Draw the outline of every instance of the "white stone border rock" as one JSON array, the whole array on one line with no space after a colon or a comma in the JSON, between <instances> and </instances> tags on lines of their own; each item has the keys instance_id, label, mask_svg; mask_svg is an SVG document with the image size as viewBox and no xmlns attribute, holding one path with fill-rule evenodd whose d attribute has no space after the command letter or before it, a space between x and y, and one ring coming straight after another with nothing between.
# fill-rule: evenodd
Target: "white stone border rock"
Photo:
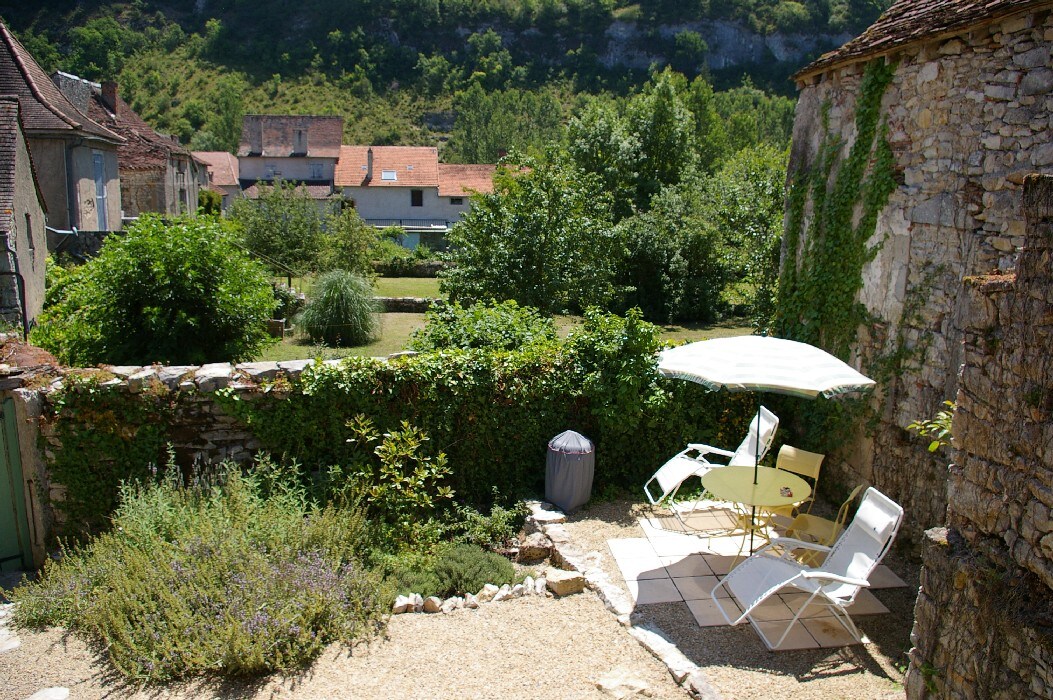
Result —
<instances>
[{"instance_id":1,"label":"white stone border rock","mask_svg":"<svg viewBox=\"0 0 1053 700\"><path fill-rule=\"evenodd\" d=\"M527 518L528 528L536 528L549 537L553 543L552 561L559 566L576 571L582 574L588 587L597 593L607 609L613 613L633 638L654 656L665 664L675 681L693 696L702 700L721 700L721 696L706 678L702 669L684 655L659 628L650 624L634 625L632 618L634 604L622 588L610 580L600 565L602 554L594 551L586 553L573 544L565 527L566 517L563 513L550 504L539 502L527 502L531 513Z\"/></svg>"}]
</instances>

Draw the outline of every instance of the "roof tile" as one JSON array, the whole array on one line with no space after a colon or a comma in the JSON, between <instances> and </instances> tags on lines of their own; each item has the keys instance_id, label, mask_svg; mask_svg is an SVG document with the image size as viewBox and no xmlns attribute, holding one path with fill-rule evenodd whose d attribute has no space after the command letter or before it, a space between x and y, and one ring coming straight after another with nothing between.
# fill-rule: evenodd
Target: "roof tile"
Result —
<instances>
[{"instance_id":1,"label":"roof tile","mask_svg":"<svg viewBox=\"0 0 1053 700\"><path fill-rule=\"evenodd\" d=\"M217 187L240 187L239 176L239 162L235 156L225 151L194 151L193 156L206 164L210 175L210 185Z\"/></svg>"},{"instance_id":2,"label":"roof tile","mask_svg":"<svg viewBox=\"0 0 1053 700\"><path fill-rule=\"evenodd\" d=\"M340 187L367 186L414 187L439 187L438 161L438 155L436 147L378 146L342 146L334 174L335 186ZM367 182L368 150L373 151L373 177ZM385 170L394 174L394 180L384 179Z\"/></svg>"},{"instance_id":3,"label":"roof tile","mask_svg":"<svg viewBox=\"0 0 1053 700\"><path fill-rule=\"evenodd\" d=\"M473 192L486 193L493 193L493 176L496 170L497 165L481 164L447 164L439 163L438 168L439 185L438 190L439 196L450 197L467 196Z\"/></svg>"},{"instance_id":4,"label":"roof tile","mask_svg":"<svg viewBox=\"0 0 1053 700\"><path fill-rule=\"evenodd\" d=\"M826 54L796 74L798 79L824 71L838 64L860 60L873 55L883 54L915 42L929 40L937 36L961 32L973 26L1031 9L1053 7L1053 0L897 0L879 19L860 35L833 52Z\"/></svg>"},{"instance_id":5,"label":"roof tile","mask_svg":"<svg viewBox=\"0 0 1053 700\"><path fill-rule=\"evenodd\" d=\"M93 121L73 105L59 90L43 70L3 23L0 23L0 94L16 95L19 99L24 129L28 133L43 131L65 132L103 139L115 143L121 143L121 137Z\"/></svg>"}]
</instances>

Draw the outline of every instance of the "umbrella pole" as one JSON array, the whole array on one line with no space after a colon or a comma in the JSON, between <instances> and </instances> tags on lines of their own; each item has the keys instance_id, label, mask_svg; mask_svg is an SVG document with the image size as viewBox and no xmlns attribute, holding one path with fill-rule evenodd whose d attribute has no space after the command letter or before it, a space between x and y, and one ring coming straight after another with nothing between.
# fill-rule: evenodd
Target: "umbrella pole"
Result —
<instances>
[{"instance_id":1,"label":"umbrella pole","mask_svg":"<svg viewBox=\"0 0 1053 700\"><path fill-rule=\"evenodd\" d=\"M755 420L757 429L756 434L755 449L754 487L758 484L759 461L760 443L760 421L760 399L759 392L755 392L756 402L756 411ZM754 543L754 536L756 520L756 507L754 504L751 509L750 534L750 553L752 556Z\"/></svg>"}]
</instances>

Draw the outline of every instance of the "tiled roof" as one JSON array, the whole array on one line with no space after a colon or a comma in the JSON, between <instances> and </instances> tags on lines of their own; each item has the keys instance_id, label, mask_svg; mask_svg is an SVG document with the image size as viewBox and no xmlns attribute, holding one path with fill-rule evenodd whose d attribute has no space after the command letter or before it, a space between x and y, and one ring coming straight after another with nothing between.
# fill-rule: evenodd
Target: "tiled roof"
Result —
<instances>
[{"instance_id":1,"label":"tiled roof","mask_svg":"<svg viewBox=\"0 0 1053 700\"><path fill-rule=\"evenodd\" d=\"M335 170L334 179L336 187L366 186L375 187L437 187L439 183L437 148L431 147L378 146L342 146ZM373 153L373 175L370 181L366 182L367 172L367 153L371 148ZM385 170L394 174L394 179L384 179Z\"/></svg>"},{"instance_id":2,"label":"tiled roof","mask_svg":"<svg viewBox=\"0 0 1053 700\"><path fill-rule=\"evenodd\" d=\"M439 185L438 194L445 197L450 196L454 197L465 196L473 192L488 193L493 192L493 176L496 170L497 165L477 164L444 164L440 163L438 167Z\"/></svg>"},{"instance_id":3,"label":"tiled roof","mask_svg":"<svg viewBox=\"0 0 1053 700\"><path fill-rule=\"evenodd\" d=\"M333 195L333 190L331 186L327 185L297 185L296 190L306 190L311 199L319 200L323 200L327 199ZM244 189L242 194L249 199L255 199L259 197L261 192L261 188L267 187L267 183L256 183Z\"/></svg>"},{"instance_id":4,"label":"tiled roof","mask_svg":"<svg viewBox=\"0 0 1053 700\"><path fill-rule=\"evenodd\" d=\"M193 156L206 164L210 175L210 185L217 187L226 187L239 186L239 160L227 151L194 151Z\"/></svg>"},{"instance_id":5,"label":"tiled roof","mask_svg":"<svg viewBox=\"0 0 1053 700\"><path fill-rule=\"evenodd\" d=\"M27 133L53 131L98 138L120 144L121 137L93 121L79 110L64 96L27 51L10 32L4 24L0 23L0 94L16 95L19 99L23 126Z\"/></svg>"},{"instance_id":6,"label":"tiled roof","mask_svg":"<svg viewBox=\"0 0 1053 700\"><path fill-rule=\"evenodd\" d=\"M88 114L92 119L125 138L125 142L118 147L118 162L120 167L133 170L164 168L173 155L180 155L189 159L190 153L176 138L158 133L148 124L120 97L116 96L116 114L110 110L102 96L93 90L92 97L89 103Z\"/></svg>"},{"instance_id":7,"label":"tiled roof","mask_svg":"<svg viewBox=\"0 0 1053 700\"><path fill-rule=\"evenodd\" d=\"M835 65L889 52L912 43L961 32L975 25L989 22L1011 14L1034 9L1053 7L1053 0L898 0L872 25L859 36L836 50L824 55L794 76L799 79L825 70Z\"/></svg>"},{"instance_id":8,"label":"tiled roof","mask_svg":"<svg viewBox=\"0 0 1053 700\"><path fill-rule=\"evenodd\" d=\"M17 186L16 178L18 134L20 130L19 100L14 96L0 96L0 231L12 231L15 191ZM30 171L34 179L34 186L40 206L45 208L36 178L35 168L30 160Z\"/></svg>"},{"instance_id":9,"label":"tiled roof","mask_svg":"<svg viewBox=\"0 0 1053 700\"><path fill-rule=\"evenodd\" d=\"M237 156L242 157L255 156L274 157L302 156L324 158L335 158L339 157L343 128L343 118L336 116L257 115L245 115L243 119L242 131Z\"/></svg>"}]
</instances>

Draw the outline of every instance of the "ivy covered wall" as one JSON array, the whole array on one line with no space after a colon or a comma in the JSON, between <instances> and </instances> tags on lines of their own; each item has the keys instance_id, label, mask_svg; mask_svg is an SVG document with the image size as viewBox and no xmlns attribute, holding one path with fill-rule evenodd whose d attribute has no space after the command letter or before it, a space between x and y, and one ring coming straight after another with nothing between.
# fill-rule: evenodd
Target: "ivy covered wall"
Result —
<instances>
[{"instance_id":1,"label":"ivy covered wall","mask_svg":"<svg viewBox=\"0 0 1053 700\"><path fill-rule=\"evenodd\" d=\"M847 428L823 415L818 423L840 447L824 468L845 484L866 480L905 505L908 531L916 540L924 529L946 522L948 453L928 453L927 444L905 429L913 421L934 416L944 400L955 398L962 356L963 280L973 275L1014 268L1024 237L1020 189L1026 174L1053 171L1053 150L1046 136L1053 107L1049 39L1053 23L1047 13L1029 13L966 30L961 35L908 45L897 53L864 63L836 65L801 86L790 161L791 195L787 210L780 334L816 342L854 363L880 383L867 413Z\"/></svg>"}]
</instances>

